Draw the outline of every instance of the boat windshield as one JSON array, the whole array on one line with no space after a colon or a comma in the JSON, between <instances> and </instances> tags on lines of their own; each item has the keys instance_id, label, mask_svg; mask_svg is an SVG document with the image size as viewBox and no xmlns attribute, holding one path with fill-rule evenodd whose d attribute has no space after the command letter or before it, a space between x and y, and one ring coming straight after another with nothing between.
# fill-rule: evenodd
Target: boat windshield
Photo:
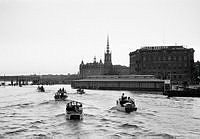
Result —
<instances>
[{"instance_id":1,"label":"boat windshield","mask_svg":"<svg viewBox=\"0 0 200 139\"><path fill-rule=\"evenodd\" d=\"M75 106L82 107L82 104L80 102L72 101L68 103L67 106Z\"/></svg>"}]
</instances>

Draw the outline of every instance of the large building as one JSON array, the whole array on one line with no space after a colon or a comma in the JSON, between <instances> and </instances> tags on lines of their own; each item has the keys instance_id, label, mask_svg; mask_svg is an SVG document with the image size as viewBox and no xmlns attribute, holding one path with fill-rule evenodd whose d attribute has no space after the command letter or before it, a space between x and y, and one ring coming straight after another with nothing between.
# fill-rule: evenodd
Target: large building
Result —
<instances>
[{"instance_id":1,"label":"large building","mask_svg":"<svg viewBox=\"0 0 200 139\"><path fill-rule=\"evenodd\" d=\"M125 74L129 74L129 67L118 65L113 65L112 62L112 57L109 46L109 37L107 37L107 43L106 52L104 54L104 64L101 59L98 63L96 60L96 57L95 57L93 62L91 63L86 63L85 65L83 61L82 61L79 67L79 70L80 78L85 78L92 75L113 75L115 74L120 75Z\"/></svg>"},{"instance_id":2,"label":"large building","mask_svg":"<svg viewBox=\"0 0 200 139\"><path fill-rule=\"evenodd\" d=\"M190 82L192 81L192 77L194 60L194 49L191 48L189 49L182 46L147 46L149 47L144 47L133 52L129 53L130 59L130 73L133 74L148 74L155 75L155 77L162 79L169 79L173 82L175 83Z\"/></svg>"}]
</instances>

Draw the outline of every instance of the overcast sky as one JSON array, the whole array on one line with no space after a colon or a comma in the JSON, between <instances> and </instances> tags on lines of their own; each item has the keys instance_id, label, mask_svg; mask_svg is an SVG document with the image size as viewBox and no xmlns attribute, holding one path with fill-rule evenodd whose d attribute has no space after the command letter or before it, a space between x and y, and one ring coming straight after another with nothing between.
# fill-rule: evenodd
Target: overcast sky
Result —
<instances>
[{"instance_id":1,"label":"overcast sky","mask_svg":"<svg viewBox=\"0 0 200 139\"><path fill-rule=\"evenodd\" d=\"M143 46L150 45L181 45L185 45L189 48L195 48L195 61L200 60L200 0L0 0L0 75L5 74L60 74L77 73L79 69L79 65L83 59L85 63L93 61L95 55L97 60L104 59L104 52L106 48L106 39L108 33L110 40L110 48L112 52L112 58L113 64L119 64L129 66L129 53Z\"/></svg>"}]
</instances>

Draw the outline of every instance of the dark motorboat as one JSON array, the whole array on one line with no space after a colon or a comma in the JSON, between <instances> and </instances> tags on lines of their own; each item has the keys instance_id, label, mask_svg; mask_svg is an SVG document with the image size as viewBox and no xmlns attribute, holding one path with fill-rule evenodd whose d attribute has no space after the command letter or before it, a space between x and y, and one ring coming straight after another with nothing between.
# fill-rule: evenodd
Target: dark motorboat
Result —
<instances>
[{"instance_id":1,"label":"dark motorboat","mask_svg":"<svg viewBox=\"0 0 200 139\"><path fill-rule=\"evenodd\" d=\"M38 86L37 90L39 91L37 92L45 92L45 90L43 86Z\"/></svg>"},{"instance_id":2,"label":"dark motorboat","mask_svg":"<svg viewBox=\"0 0 200 139\"><path fill-rule=\"evenodd\" d=\"M69 101L71 102L67 103L66 108L66 119L71 120L79 120L83 119L83 114L82 103L75 101Z\"/></svg>"},{"instance_id":3,"label":"dark motorboat","mask_svg":"<svg viewBox=\"0 0 200 139\"><path fill-rule=\"evenodd\" d=\"M59 89L56 93L54 97L56 101L57 99L59 101L60 100L64 100L68 97L67 94L66 90L64 90L64 87L63 89Z\"/></svg>"},{"instance_id":4,"label":"dark motorboat","mask_svg":"<svg viewBox=\"0 0 200 139\"><path fill-rule=\"evenodd\" d=\"M77 88L77 93L80 94L85 94L84 89L79 88L78 90Z\"/></svg>"},{"instance_id":5,"label":"dark motorboat","mask_svg":"<svg viewBox=\"0 0 200 139\"><path fill-rule=\"evenodd\" d=\"M180 88L179 86L179 88L172 90L168 90L163 93L163 95L167 95L169 97L200 97L200 88L190 88L182 87Z\"/></svg>"}]
</instances>

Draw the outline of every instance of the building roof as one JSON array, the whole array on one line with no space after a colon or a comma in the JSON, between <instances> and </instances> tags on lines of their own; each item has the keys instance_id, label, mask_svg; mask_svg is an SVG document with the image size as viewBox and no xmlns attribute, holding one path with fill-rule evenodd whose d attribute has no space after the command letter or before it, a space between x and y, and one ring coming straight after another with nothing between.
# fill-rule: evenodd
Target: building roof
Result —
<instances>
[{"instance_id":1,"label":"building roof","mask_svg":"<svg viewBox=\"0 0 200 139\"><path fill-rule=\"evenodd\" d=\"M135 53L141 52L154 51L159 51L168 50L173 51L174 50L179 51L186 50L190 50L194 52L194 49L192 48L186 48L182 45L178 46L145 46L140 49L138 49L135 51L129 53L129 55L131 55Z\"/></svg>"}]
</instances>

